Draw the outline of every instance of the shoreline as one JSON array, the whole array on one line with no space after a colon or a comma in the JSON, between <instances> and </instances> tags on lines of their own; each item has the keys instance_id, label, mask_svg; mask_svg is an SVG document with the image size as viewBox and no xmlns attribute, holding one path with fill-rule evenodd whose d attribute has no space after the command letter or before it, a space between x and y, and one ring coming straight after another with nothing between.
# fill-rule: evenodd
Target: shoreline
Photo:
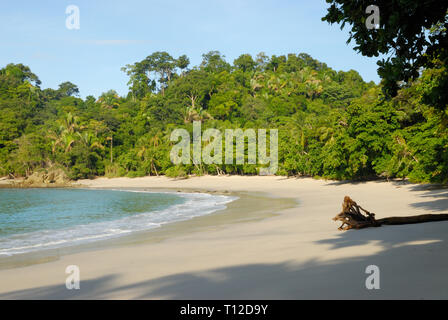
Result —
<instances>
[{"instance_id":1,"label":"shoreline","mask_svg":"<svg viewBox=\"0 0 448 320\"><path fill-rule=\"evenodd\" d=\"M196 191L257 193L276 199L295 199L300 205L279 210L277 215L245 223L226 224L221 227L212 225L200 231L174 235L157 242L132 244L64 255L56 261L0 271L0 298L7 299L222 299L401 299L448 298L446 271L448 267L448 222L442 222L375 228L342 232L337 230L338 224L330 220L339 212L344 195L348 195L365 208L375 213L377 218L448 212L448 190L429 185L417 185L406 182L392 182L376 181L351 183L300 178L227 176L223 177L204 176L181 180L172 180L164 177L124 178L85 180L79 182L83 187L142 188L168 188ZM65 268L69 265L79 265L81 272L81 290L70 291L65 288ZM381 271L381 290L367 290L365 286L367 275L365 271L368 265L377 265ZM237 214L244 214L244 208L235 208Z\"/></svg>"},{"instance_id":2,"label":"shoreline","mask_svg":"<svg viewBox=\"0 0 448 320\"><path fill-rule=\"evenodd\" d=\"M236 197L236 199L226 204L226 208L217 210L211 213L183 220L175 221L163 224L156 228L132 232L128 234L98 240L80 244L73 244L56 248L46 249L7 256L0 256L0 271L56 261L64 256L78 253L98 251L111 248L120 248L132 245L154 243L178 236L198 232L210 229L222 228L228 225L256 221L275 216L277 212L295 205L295 201L286 199L270 199L268 195L256 193L226 192L216 192L200 190L180 189L129 188L103 187L74 187L78 189L95 190L118 190L126 192L145 191L167 193L198 193ZM238 208L247 208L243 216Z\"/></svg>"}]
</instances>

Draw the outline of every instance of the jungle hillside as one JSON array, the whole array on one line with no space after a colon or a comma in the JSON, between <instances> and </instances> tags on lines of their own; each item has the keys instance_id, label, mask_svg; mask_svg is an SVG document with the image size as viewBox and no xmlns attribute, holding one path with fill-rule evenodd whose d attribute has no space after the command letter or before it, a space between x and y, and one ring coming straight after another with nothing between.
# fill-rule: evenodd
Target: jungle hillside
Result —
<instances>
[{"instance_id":1,"label":"jungle hillside","mask_svg":"<svg viewBox=\"0 0 448 320\"><path fill-rule=\"evenodd\" d=\"M152 175L185 176L191 174L227 174L256 175L259 169L256 165L173 165L170 160L170 151L173 145L169 136L176 127L192 131L192 121L201 121L203 129L214 128L221 130L236 128L271 128L279 130L279 175L294 176L307 176L337 179L407 178L415 182L435 182L446 183L448 179L448 149L447 108L441 108L428 103L428 94L436 86L441 74L447 74L446 66L439 63L422 71L421 76L401 87L394 97L387 97L382 84L366 83L356 71L337 71L304 53L269 57L262 53L254 57L244 53L230 64L218 50L203 54L202 64L190 68L188 56L172 57L168 52L154 52L143 60L123 67L129 78L129 94L120 97L113 89L97 97L89 96L80 99L78 87L70 82L64 82L54 89L40 89L40 79L26 65L10 63L0 70L0 175L13 178L30 176L33 172L55 167L63 169L71 179L90 178L96 176L125 176L132 177Z\"/></svg>"}]
</instances>

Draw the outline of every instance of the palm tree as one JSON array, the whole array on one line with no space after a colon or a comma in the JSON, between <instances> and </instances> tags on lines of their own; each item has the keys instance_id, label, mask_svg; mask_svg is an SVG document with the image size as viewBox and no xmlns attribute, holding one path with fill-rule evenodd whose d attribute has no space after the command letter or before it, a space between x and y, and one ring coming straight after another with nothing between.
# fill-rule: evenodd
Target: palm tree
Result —
<instances>
[{"instance_id":1,"label":"palm tree","mask_svg":"<svg viewBox=\"0 0 448 320\"><path fill-rule=\"evenodd\" d=\"M112 165L113 161L113 137L112 133L110 137L109 135L106 139L108 141L110 141L110 161Z\"/></svg>"},{"instance_id":2,"label":"palm tree","mask_svg":"<svg viewBox=\"0 0 448 320\"><path fill-rule=\"evenodd\" d=\"M52 141L52 152L55 153L58 146L62 147L65 153L69 152L72 148L72 147L76 140L77 134L80 129L78 117L74 116L69 112L63 119L59 121L59 127L57 132L50 132L49 137Z\"/></svg>"},{"instance_id":3,"label":"palm tree","mask_svg":"<svg viewBox=\"0 0 448 320\"><path fill-rule=\"evenodd\" d=\"M77 132L77 134L80 138L81 141L88 149L93 150L96 148L97 149L104 149L104 147L100 142L97 136L91 132L82 132L84 133Z\"/></svg>"},{"instance_id":4,"label":"palm tree","mask_svg":"<svg viewBox=\"0 0 448 320\"><path fill-rule=\"evenodd\" d=\"M184 116L184 122L186 123L190 123L194 121L201 121L207 119L213 119L213 117L205 110L201 107L200 108L196 108L193 106L188 106L185 111Z\"/></svg>"},{"instance_id":5,"label":"palm tree","mask_svg":"<svg viewBox=\"0 0 448 320\"><path fill-rule=\"evenodd\" d=\"M98 101L103 107L111 109L119 106L119 100L120 98L117 92L113 90L110 90L105 93L104 93L99 97Z\"/></svg>"},{"instance_id":6,"label":"palm tree","mask_svg":"<svg viewBox=\"0 0 448 320\"><path fill-rule=\"evenodd\" d=\"M157 177L159 175L157 169L156 165L158 161L158 155L157 153L160 141L158 134L149 138L144 137L139 141L140 147L137 153L137 155L141 160L150 164L149 173L155 173Z\"/></svg>"}]
</instances>

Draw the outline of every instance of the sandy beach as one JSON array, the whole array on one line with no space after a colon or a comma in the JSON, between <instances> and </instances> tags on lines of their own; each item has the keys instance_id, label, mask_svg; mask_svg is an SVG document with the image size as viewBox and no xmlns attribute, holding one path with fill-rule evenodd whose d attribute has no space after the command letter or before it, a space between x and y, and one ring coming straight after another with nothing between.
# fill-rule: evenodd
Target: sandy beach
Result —
<instances>
[{"instance_id":1,"label":"sandy beach","mask_svg":"<svg viewBox=\"0 0 448 320\"><path fill-rule=\"evenodd\" d=\"M356 231L339 232L337 228L340 224L331 220L340 210L343 197L348 195L379 218L391 216L406 216L430 213L448 213L448 190L426 185L417 185L404 182L365 182L355 183L276 177L205 176L180 180L158 177L81 180L77 185L89 188L145 188L247 194L253 201L252 207L259 202L258 212L265 212L252 219L244 219L251 214L248 207L232 207L232 220L220 219L220 213L212 214L202 228L195 228L196 219L189 220L181 232L161 230L157 241L143 241L93 249L62 255L51 261L0 270L0 299L277 299L448 299L448 222L440 222L399 226L387 226ZM67 290L65 286L65 268L70 265L78 265L81 272L81 290ZM380 290L367 290L365 283L367 276L366 269L371 264L380 268Z\"/></svg>"}]
</instances>

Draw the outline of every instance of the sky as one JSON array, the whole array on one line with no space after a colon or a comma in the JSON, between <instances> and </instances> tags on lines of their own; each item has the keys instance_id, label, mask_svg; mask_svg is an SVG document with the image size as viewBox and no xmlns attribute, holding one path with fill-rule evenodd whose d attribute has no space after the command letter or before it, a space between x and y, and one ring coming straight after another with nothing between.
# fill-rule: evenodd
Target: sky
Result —
<instances>
[{"instance_id":1,"label":"sky","mask_svg":"<svg viewBox=\"0 0 448 320\"><path fill-rule=\"evenodd\" d=\"M184 53L191 59L190 67L200 64L203 54L213 50L219 50L231 64L240 54L247 53L254 55L264 51L268 56L304 52L325 63L334 69L347 71L351 69L358 71L365 80L378 82L376 59L364 57L353 50L353 44L347 45L348 29L340 30L339 25L331 25L320 20L326 13L327 3L322 0L106 0L16 0L0 2L0 69L9 63L24 63L42 80L42 88L57 88L60 83L69 81L79 86L81 98L90 95L97 97L103 92L114 89L121 95L127 95L127 75L120 69L125 65L140 61L155 51L166 51L176 58ZM80 14L80 28L71 30L66 27L66 8L70 5L78 6Z\"/></svg>"}]
</instances>

